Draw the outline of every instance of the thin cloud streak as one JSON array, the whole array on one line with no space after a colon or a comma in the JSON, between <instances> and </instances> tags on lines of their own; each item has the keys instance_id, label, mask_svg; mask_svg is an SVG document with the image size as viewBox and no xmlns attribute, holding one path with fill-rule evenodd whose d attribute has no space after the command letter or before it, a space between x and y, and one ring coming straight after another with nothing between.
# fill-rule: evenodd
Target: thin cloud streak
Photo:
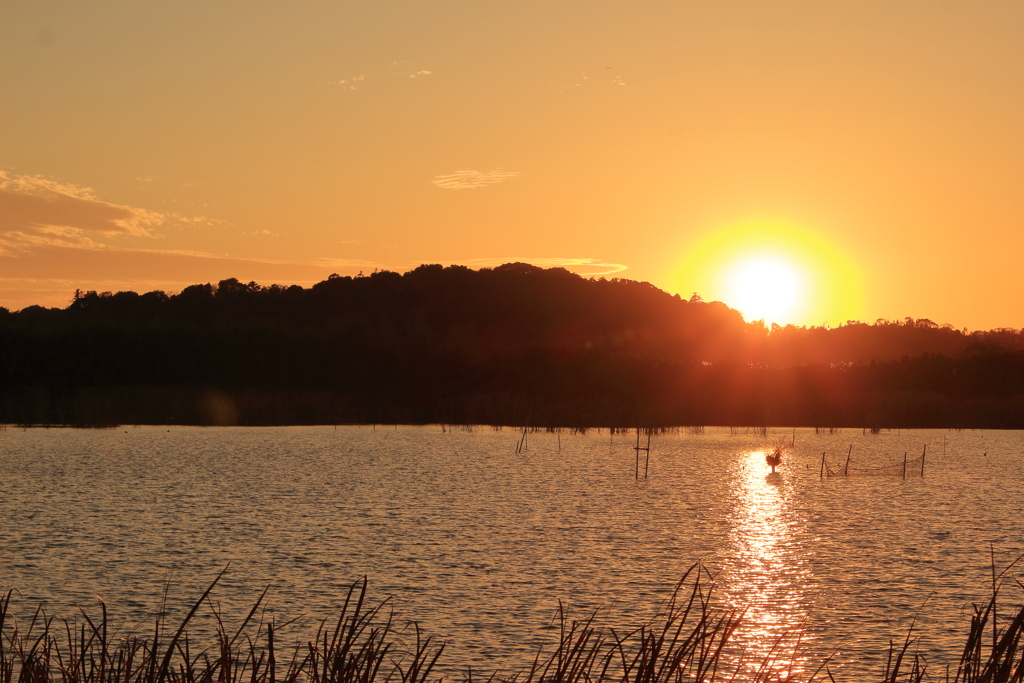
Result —
<instances>
[{"instance_id":1,"label":"thin cloud streak","mask_svg":"<svg viewBox=\"0 0 1024 683\"><path fill-rule=\"evenodd\" d=\"M473 189L503 182L518 177L521 173L513 171L505 171L500 169L484 172L472 169L459 169L450 174L436 176L432 183L440 188L448 190L458 190Z\"/></svg>"},{"instance_id":2,"label":"thin cloud streak","mask_svg":"<svg viewBox=\"0 0 1024 683\"><path fill-rule=\"evenodd\" d=\"M253 280L266 285L272 284L309 286L325 279L333 273L354 274L360 271L371 272L383 264L357 259L319 259L307 261L294 261L238 257L191 251L150 249L84 248L79 246L40 244L14 254L0 254L0 306L15 310L31 305L66 307L75 289L105 291L150 291L154 289L178 291L189 285L219 281L232 276L244 281Z\"/></svg>"},{"instance_id":3,"label":"thin cloud streak","mask_svg":"<svg viewBox=\"0 0 1024 683\"><path fill-rule=\"evenodd\" d=\"M376 270L409 271L424 263L439 263L436 259L405 261L385 259L322 258L310 260L290 260L240 257L199 251L117 247L97 243L75 229L46 228L35 232L8 233L20 239L20 249L0 253L0 306L15 310L32 305L66 307L75 289L105 291L148 291L159 289L174 292L193 284L218 281L230 277L267 284L310 286L334 273L345 275L369 274ZM561 267L586 277L612 275L628 269L625 265L589 258L539 257L511 256L439 261L445 265L459 264L474 268L492 268L505 263L522 262L545 268Z\"/></svg>"},{"instance_id":4,"label":"thin cloud streak","mask_svg":"<svg viewBox=\"0 0 1024 683\"><path fill-rule=\"evenodd\" d=\"M458 261L457 264L480 268L492 268L503 264L520 262L544 268L561 267L581 275L592 276L599 276L610 275L627 270L629 266L596 259L586 258L536 257L505 257L503 258L481 258Z\"/></svg>"}]
</instances>

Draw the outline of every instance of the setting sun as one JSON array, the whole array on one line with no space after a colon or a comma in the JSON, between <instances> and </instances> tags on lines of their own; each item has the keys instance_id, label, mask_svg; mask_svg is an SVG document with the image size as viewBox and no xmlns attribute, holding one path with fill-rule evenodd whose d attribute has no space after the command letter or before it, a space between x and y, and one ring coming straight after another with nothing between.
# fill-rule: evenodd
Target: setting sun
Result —
<instances>
[{"instance_id":1,"label":"setting sun","mask_svg":"<svg viewBox=\"0 0 1024 683\"><path fill-rule=\"evenodd\" d=\"M739 261L725 272L725 288L728 293L728 301L742 313L747 320L763 319L772 322L791 320L801 307L805 288L804 278L797 268L783 258L770 255L756 255Z\"/></svg>"},{"instance_id":2,"label":"setting sun","mask_svg":"<svg viewBox=\"0 0 1024 683\"><path fill-rule=\"evenodd\" d=\"M715 231L691 247L678 269L674 285L681 294L697 293L708 300L719 300L740 311L746 320L764 320L767 324L836 325L859 316L862 291L859 274L846 254L817 233L780 221L744 221Z\"/></svg>"}]
</instances>

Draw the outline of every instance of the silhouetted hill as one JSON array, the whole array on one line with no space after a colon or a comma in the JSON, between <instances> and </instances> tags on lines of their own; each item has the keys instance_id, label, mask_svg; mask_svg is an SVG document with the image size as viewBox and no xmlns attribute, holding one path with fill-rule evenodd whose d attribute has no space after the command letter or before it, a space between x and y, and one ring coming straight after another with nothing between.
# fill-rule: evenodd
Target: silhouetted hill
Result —
<instances>
[{"instance_id":1,"label":"silhouetted hill","mask_svg":"<svg viewBox=\"0 0 1024 683\"><path fill-rule=\"evenodd\" d=\"M681 299L642 282L583 278L563 270L508 263L492 270L427 264L407 273L378 272L366 277L332 277L309 288L245 284L233 279L188 287L176 296L158 292L80 293L66 310L31 307L12 313L0 308L0 420L21 423L96 424L119 422L251 423L426 422L522 424L530 414L534 423L555 426L610 426L702 424L846 426L1024 426L1024 335L1014 329L969 333L923 320L852 322L836 328L766 327L717 302Z\"/></svg>"}]
</instances>

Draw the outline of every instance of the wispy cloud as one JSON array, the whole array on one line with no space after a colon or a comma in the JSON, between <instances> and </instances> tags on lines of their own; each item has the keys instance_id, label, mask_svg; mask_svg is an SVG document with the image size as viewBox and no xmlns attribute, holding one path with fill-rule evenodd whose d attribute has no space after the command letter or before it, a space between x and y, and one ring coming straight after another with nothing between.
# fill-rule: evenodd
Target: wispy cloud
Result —
<instances>
[{"instance_id":1,"label":"wispy cloud","mask_svg":"<svg viewBox=\"0 0 1024 683\"><path fill-rule=\"evenodd\" d=\"M0 170L0 253L46 246L79 249L102 249L108 246L97 240L104 238L130 237L160 238L153 230L158 226L179 225L193 226L202 225L211 226L221 222L204 216L186 216L179 213L163 213L137 207L112 203L99 199L93 189L34 176L11 176Z\"/></svg>"},{"instance_id":2,"label":"wispy cloud","mask_svg":"<svg viewBox=\"0 0 1024 683\"><path fill-rule=\"evenodd\" d=\"M359 75L344 79L329 81L330 84L340 86L343 91L351 91L357 89L360 83L366 79L366 75Z\"/></svg>"},{"instance_id":3,"label":"wispy cloud","mask_svg":"<svg viewBox=\"0 0 1024 683\"><path fill-rule=\"evenodd\" d=\"M589 88L602 87L606 85L625 86L626 82L622 76L612 74L605 71L592 74L581 72L569 82L564 82L560 85L552 84L559 93L567 93L571 92L575 89L583 87ZM615 67L605 66L605 70L611 70Z\"/></svg>"},{"instance_id":4,"label":"wispy cloud","mask_svg":"<svg viewBox=\"0 0 1024 683\"><path fill-rule=\"evenodd\" d=\"M416 78L424 76L431 75L433 71L427 70L420 70L420 71L408 75L409 78Z\"/></svg>"},{"instance_id":5,"label":"wispy cloud","mask_svg":"<svg viewBox=\"0 0 1024 683\"><path fill-rule=\"evenodd\" d=\"M41 247L55 247L79 249L100 249L105 247L104 243L98 242L77 229L57 227L43 227L36 230L21 231L17 230L0 233L0 255Z\"/></svg>"},{"instance_id":6,"label":"wispy cloud","mask_svg":"<svg viewBox=\"0 0 1024 683\"><path fill-rule=\"evenodd\" d=\"M107 235L124 234L142 236L151 236L149 226L161 225L165 219L164 214L140 208L106 202L97 198L92 189L58 182L34 176L9 176L0 170L0 233L70 230L93 232Z\"/></svg>"},{"instance_id":7,"label":"wispy cloud","mask_svg":"<svg viewBox=\"0 0 1024 683\"><path fill-rule=\"evenodd\" d=\"M534 257L502 257L500 258L480 258L458 261L459 264L479 268L492 268L507 263L526 263L544 268L561 267L581 275L592 276L602 276L622 272L629 266L590 258Z\"/></svg>"},{"instance_id":8,"label":"wispy cloud","mask_svg":"<svg viewBox=\"0 0 1024 683\"><path fill-rule=\"evenodd\" d=\"M500 183L507 180L516 178L521 173L513 171L506 171L499 169L487 172L470 169L459 169L452 173L445 175L436 176L432 183L442 189L455 190L474 189L485 186Z\"/></svg>"},{"instance_id":9,"label":"wispy cloud","mask_svg":"<svg viewBox=\"0 0 1024 683\"><path fill-rule=\"evenodd\" d=\"M166 214L166 217L174 222L189 226L204 226L211 227L217 225L223 225L225 221L208 217L203 215L195 216L187 216L174 212Z\"/></svg>"}]
</instances>

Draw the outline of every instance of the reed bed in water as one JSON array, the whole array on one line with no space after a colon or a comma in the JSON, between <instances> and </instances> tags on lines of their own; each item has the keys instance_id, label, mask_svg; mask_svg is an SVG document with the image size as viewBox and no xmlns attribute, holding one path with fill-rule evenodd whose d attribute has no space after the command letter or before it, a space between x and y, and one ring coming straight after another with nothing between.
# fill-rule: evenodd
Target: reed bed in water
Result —
<instances>
[{"instance_id":1,"label":"reed bed in water","mask_svg":"<svg viewBox=\"0 0 1024 683\"><path fill-rule=\"evenodd\" d=\"M435 670L446 646L422 635L415 623L399 623L387 600L375 603L368 600L366 579L351 586L339 616L322 622L314 636L303 643L283 647L276 637L275 624L261 612L266 590L237 628L228 629L209 597L219 575L177 627L170 628L158 615L150 635L119 632L111 626L105 604L95 619L82 610L82 621L75 623L48 616L39 608L26 620L16 621L9 611L12 592L0 597L0 683L428 683L442 678ZM692 566L651 621L627 633L599 626L595 615L572 621L563 608L558 611L558 638L521 671L495 671L483 676L470 670L454 678L460 683L640 683L837 681L826 660L807 668L799 632L782 636L758 659L747 658L735 647L734 636L744 620L742 611L716 609L712 604L713 581L702 566ZM1000 591L1010 576L1007 570L993 578L991 596L986 604L976 605L958 667L933 674L917 651L913 626L901 643L891 643L887 664L877 680L887 683L949 681L960 683L1012 683L1024 680L1024 608L1018 604L998 621ZM197 652L188 632L189 623L204 604L213 611L216 625L216 644Z\"/></svg>"}]
</instances>

